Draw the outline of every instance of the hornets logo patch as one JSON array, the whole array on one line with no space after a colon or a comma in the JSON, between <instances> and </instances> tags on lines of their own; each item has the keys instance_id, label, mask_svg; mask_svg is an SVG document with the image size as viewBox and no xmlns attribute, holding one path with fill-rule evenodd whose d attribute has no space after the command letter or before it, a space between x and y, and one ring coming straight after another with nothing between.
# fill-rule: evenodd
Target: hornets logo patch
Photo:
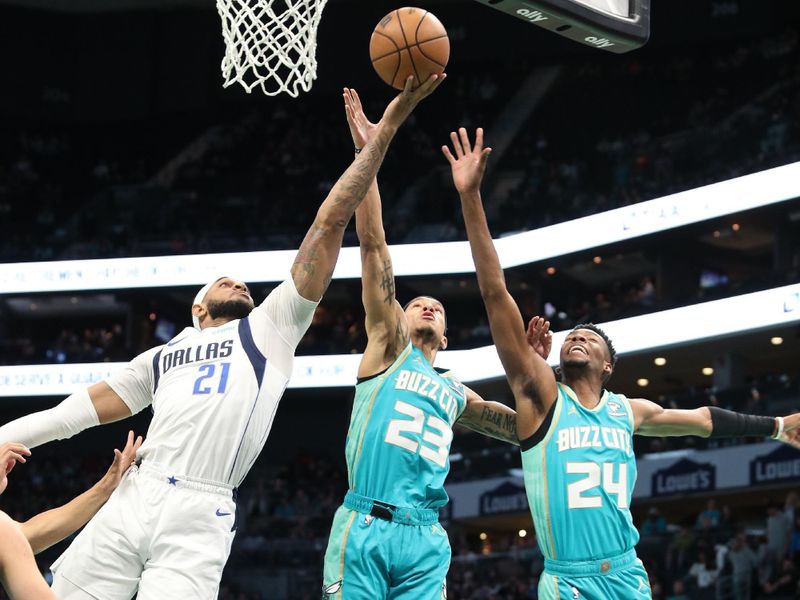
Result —
<instances>
[{"instance_id":1,"label":"hornets logo patch","mask_svg":"<svg viewBox=\"0 0 800 600\"><path fill-rule=\"evenodd\" d=\"M341 593L343 581L341 580L338 581L323 587L322 594L322 600L332 600L336 594Z\"/></svg>"}]
</instances>

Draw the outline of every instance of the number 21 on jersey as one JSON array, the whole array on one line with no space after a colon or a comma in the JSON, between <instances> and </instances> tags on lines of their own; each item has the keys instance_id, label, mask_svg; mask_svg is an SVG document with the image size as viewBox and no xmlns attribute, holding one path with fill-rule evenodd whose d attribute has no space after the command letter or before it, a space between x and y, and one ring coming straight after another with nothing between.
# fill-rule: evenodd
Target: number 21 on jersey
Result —
<instances>
[{"instance_id":1,"label":"number 21 on jersey","mask_svg":"<svg viewBox=\"0 0 800 600\"><path fill-rule=\"evenodd\" d=\"M230 362L224 362L217 365L214 363L207 363L198 367L200 374L194 383L193 392L194 395L206 395L212 393L215 387L217 393L224 393L227 385Z\"/></svg>"}]
</instances>

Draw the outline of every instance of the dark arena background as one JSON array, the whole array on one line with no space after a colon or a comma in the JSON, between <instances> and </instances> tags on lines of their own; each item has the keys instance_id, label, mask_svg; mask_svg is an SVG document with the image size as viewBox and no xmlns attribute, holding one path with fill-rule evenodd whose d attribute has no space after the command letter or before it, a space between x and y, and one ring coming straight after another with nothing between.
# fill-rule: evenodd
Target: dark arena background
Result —
<instances>
[{"instance_id":1,"label":"dark arena background","mask_svg":"<svg viewBox=\"0 0 800 600\"><path fill-rule=\"evenodd\" d=\"M391 147L379 175L389 244L431 244L466 240L457 196L440 149L454 128L483 126L494 150L482 190L492 234L508 244L506 278L524 316L547 315L557 333L587 320L606 325L622 354L611 389L672 407L718 406L767 416L795 413L800 403L800 4L795 0L651 0L651 38L643 48L621 55L583 46L469 0L419 0L447 26L452 46L447 82L419 106ZM103 363L122 363L189 326L190 301L205 279L146 278L167 264L190 265L189 255L296 249L327 191L352 158L352 145L342 110L341 87L357 87L369 116L377 119L393 93L371 69L367 45L375 22L397 6L381 1L330 0L321 19L317 52L319 71L312 90L296 99L222 87L220 20L211 0L0 0L0 45L3 62L0 125L0 423L49 406L105 374ZM798 598L800 451L764 439L636 438L639 474L631 508L642 537L637 549L649 573L654 598L733 599L734 582L749 581L746 598ZM243 600L319 599L323 556L333 513L347 488L344 448L355 375L353 358L365 345L359 279L335 277L298 352L298 373L280 404L270 438L240 490L240 523L219 598ZM457 427L447 488L452 502L442 516L454 552L447 586L449 600L533 600L543 563L527 508L518 449ZM399 301L425 293L441 299L448 311L450 349L439 358L486 398L514 404L492 345L468 247L419 246L418 260L396 265ZM68 500L101 477L130 427L145 435L150 415L148 410L127 421L85 431L69 440L45 444L11 474L0 507L18 521ZM279 279L247 279L258 302ZM67 541L37 557L45 575ZM59 262L132 258L135 263ZM358 245L352 224L344 246ZM358 261L357 253L342 252L340 261ZM736 559L751 550L752 563Z\"/></svg>"}]
</instances>

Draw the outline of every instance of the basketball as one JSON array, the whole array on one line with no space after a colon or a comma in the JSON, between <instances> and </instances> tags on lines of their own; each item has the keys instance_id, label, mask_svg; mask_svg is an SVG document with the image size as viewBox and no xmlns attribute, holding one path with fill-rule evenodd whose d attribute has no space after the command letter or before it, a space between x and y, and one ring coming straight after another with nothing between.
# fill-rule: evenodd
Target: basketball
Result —
<instances>
[{"instance_id":1,"label":"basketball","mask_svg":"<svg viewBox=\"0 0 800 600\"><path fill-rule=\"evenodd\" d=\"M447 31L436 16L425 10L413 7L405 7L393 11L383 17L373 31L370 42L370 55L372 64L381 79L396 89L402 89L409 75L414 75L413 89L428 79L432 73L439 74L443 72L449 59L450 47Z\"/></svg>"}]
</instances>

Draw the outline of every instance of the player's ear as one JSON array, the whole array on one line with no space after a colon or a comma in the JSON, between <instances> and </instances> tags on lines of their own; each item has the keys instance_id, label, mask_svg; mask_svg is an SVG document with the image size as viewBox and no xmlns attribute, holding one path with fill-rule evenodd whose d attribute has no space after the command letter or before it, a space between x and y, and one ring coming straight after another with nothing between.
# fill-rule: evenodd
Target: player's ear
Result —
<instances>
[{"instance_id":1,"label":"player's ear","mask_svg":"<svg viewBox=\"0 0 800 600\"><path fill-rule=\"evenodd\" d=\"M192 307L192 315L202 321L203 317L207 312L207 309L203 305L199 304L194 304Z\"/></svg>"},{"instance_id":2,"label":"player's ear","mask_svg":"<svg viewBox=\"0 0 800 600\"><path fill-rule=\"evenodd\" d=\"M448 340L446 336L442 336L439 347L439 350L444 350L447 348L448 344Z\"/></svg>"},{"instance_id":3,"label":"player's ear","mask_svg":"<svg viewBox=\"0 0 800 600\"><path fill-rule=\"evenodd\" d=\"M610 362L606 361L604 361L603 372L603 377L604 381L606 381L610 378L613 371L613 367Z\"/></svg>"}]
</instances>

